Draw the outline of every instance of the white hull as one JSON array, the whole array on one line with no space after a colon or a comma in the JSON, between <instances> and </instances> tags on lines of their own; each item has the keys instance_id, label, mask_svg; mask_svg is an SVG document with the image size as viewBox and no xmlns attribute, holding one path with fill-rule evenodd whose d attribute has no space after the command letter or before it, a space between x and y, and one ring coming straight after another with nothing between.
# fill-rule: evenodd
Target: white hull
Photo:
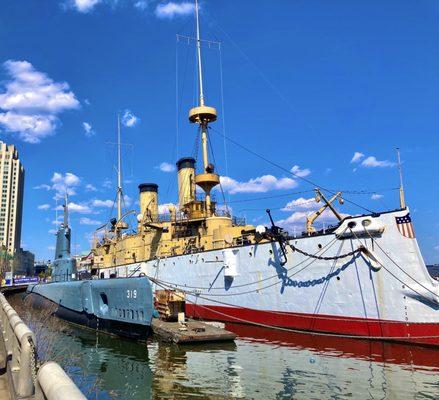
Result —
<instances>
[{"instance_id":1,"label":"white hull","mask_svg":"<svg viewBox=\"0 0 439 400\"><path fill-rule=\"evenodd\" d=\"M289 242L297 248L311 254L328 257L344 254L363 246L369 250L370 258L361 253L336 260L322 260L308 257L287 248L287 263L282 266L278 242L238 247L231 250L216 250L159 259L100 270L105 278L115 273L118 277L143 274L156 279L157 290L166 287L175 287L187 291L187 314L220 320L284 327L294 329L376 338L380 338L439 345L439 283L430 277L423 260L416 240L404 236L398 229L395 218L407 215L407 209L373 216L363 216L345 220L335 232L329 234L298 238ZM365 230L362 224L366 218L373 223ZM383 227L383 233L374 232L373 227ZM346 224L354 222L356 226L350 230ZM346 233L346 237L339 237L342 232Z\"/></svg>"}]
</instances>

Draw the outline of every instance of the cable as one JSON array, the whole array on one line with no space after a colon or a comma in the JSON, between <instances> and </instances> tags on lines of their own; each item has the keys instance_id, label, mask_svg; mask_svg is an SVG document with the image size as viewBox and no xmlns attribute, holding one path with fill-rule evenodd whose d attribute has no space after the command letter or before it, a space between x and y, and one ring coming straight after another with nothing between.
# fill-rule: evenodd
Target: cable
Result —
<instances>
[{"instance_id":1,"label":"cable","mask_svg":"<svg viewBox=\"0 0 439 400\"><path fill-rule=\"evenodd\" d=\"M220 132L210 126L209 125L209 129L222 136L223 136L232 143L237 146L251 154L257 157L283 171L294 176L295 178L300 179L315 187L319 187L324 190L331 194L335 194L337 193L324 187L318 185L312 181L302 176L300 176L276 163L259 154L243 145L242 145L229 137L225 136ZM374 214L374 211L371 210L351 200L344 198L344 200L370 213Z\"/></svg>"}]
</instances>

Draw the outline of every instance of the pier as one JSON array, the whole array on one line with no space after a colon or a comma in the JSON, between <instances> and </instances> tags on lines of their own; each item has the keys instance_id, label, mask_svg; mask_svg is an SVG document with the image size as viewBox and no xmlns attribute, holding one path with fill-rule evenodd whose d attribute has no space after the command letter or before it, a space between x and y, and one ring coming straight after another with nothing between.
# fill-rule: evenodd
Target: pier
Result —
<instances>
[{"instance_id":1,"label":"pier","mask_svg":"<svg viewBox=\"0 0 439 400\"><path fill-rule=\"evenodd\" d=\"M87 399L65 372L57 363L50 361L40 365L37 352L37 345L35 335L21 319L2 294L0 294L0 321L1 325L0 338L0 400L30 399L37 400L82 400Z\"/></svg>"}]
</instances>

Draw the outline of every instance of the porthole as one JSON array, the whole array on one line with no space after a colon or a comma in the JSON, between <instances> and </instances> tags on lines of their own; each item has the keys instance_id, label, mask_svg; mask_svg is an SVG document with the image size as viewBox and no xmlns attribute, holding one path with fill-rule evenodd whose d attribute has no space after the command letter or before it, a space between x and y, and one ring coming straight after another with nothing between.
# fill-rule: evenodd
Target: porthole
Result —
<instances>
[{"instance_id":1,"label":"porthole","mask_svg":"<svg viewBox=\"0 0 439 400\"><path fill-rule=\"evenodd\" d=\"M319 243L318 246L319 249L322 249L323 245L322 247L322 244Z\"/></svg>"},{"instance_id":2,"label":"porthole","mask_svg":"<svg viewBox=\"0 0 439 400\"><path fill-rule=\"evenodd\" d=\"M249 252L249 257L252 257L252 252Z\"/></svg>"},{"instance_id":3,"label":"porthole","mask_svg":"<svg viewBox=\"0 0 439 400\"><path fill-rule=\"evenodd\" d=\"M338 276L336 278L339 282L341 278Z\"/></svg>"},{"instance_id":4,"label":"porthole","mask_svg":"<svg viewBox=\"0 0 439 400\"><path fill-rule=\"evenodd\" d=\"M369 219L366 219L362 221L362 225L365 227L367 227L373 222Z\"/></svg>"},{"instance_id":5,"label":"porthole","mask_svg":"<svg viewBox=\"0 0 439 400\"><path fill-rule=\"evenodd\" d=\"M273 250L270 249L269 252L269 254L273 255L271 254L273 254Z\"/></svg>"},{"instance_id":6,"label":"porthole","mask_svg":"<svg viewBox=\"0 0 439 400\"><path fill-rule=\"evenodd\" d=\"M349 222L347 226L351 229L355 228L357 224L355 221L350 221L352 222Z\"/></svg>"}]
</instances>

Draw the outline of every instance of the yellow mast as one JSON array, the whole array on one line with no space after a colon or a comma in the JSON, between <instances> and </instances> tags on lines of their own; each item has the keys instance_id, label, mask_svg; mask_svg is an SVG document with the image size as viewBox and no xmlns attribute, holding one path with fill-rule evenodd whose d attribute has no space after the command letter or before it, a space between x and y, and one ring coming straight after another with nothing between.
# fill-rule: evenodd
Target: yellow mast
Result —
<instances>
[{"instance_id":1,"label":"yellow mast","mask_svg":"<svg viewBox=\"0 0 439 400\"><path fill-rule=\"evenodd\" d=\"M207 135L208 125L210 122L214 122L217 118L217 114L216 109L205 105L203 83L203 76L201 50L199 11L198 0L195 0L196 34L197 57L198 65L199 95L199 106L192 108L189 112L189 118L190 122L199 124L201 129L201 133L203 160L203 172L195 176L195 183L203 189L205 193L205 216L208 217L212 216L212 211L210 191L215 186L219 184L219 176L214 173L214 168L212 164L209 164L208 155L208 139Z\"/></svg>"}]
</instances>

